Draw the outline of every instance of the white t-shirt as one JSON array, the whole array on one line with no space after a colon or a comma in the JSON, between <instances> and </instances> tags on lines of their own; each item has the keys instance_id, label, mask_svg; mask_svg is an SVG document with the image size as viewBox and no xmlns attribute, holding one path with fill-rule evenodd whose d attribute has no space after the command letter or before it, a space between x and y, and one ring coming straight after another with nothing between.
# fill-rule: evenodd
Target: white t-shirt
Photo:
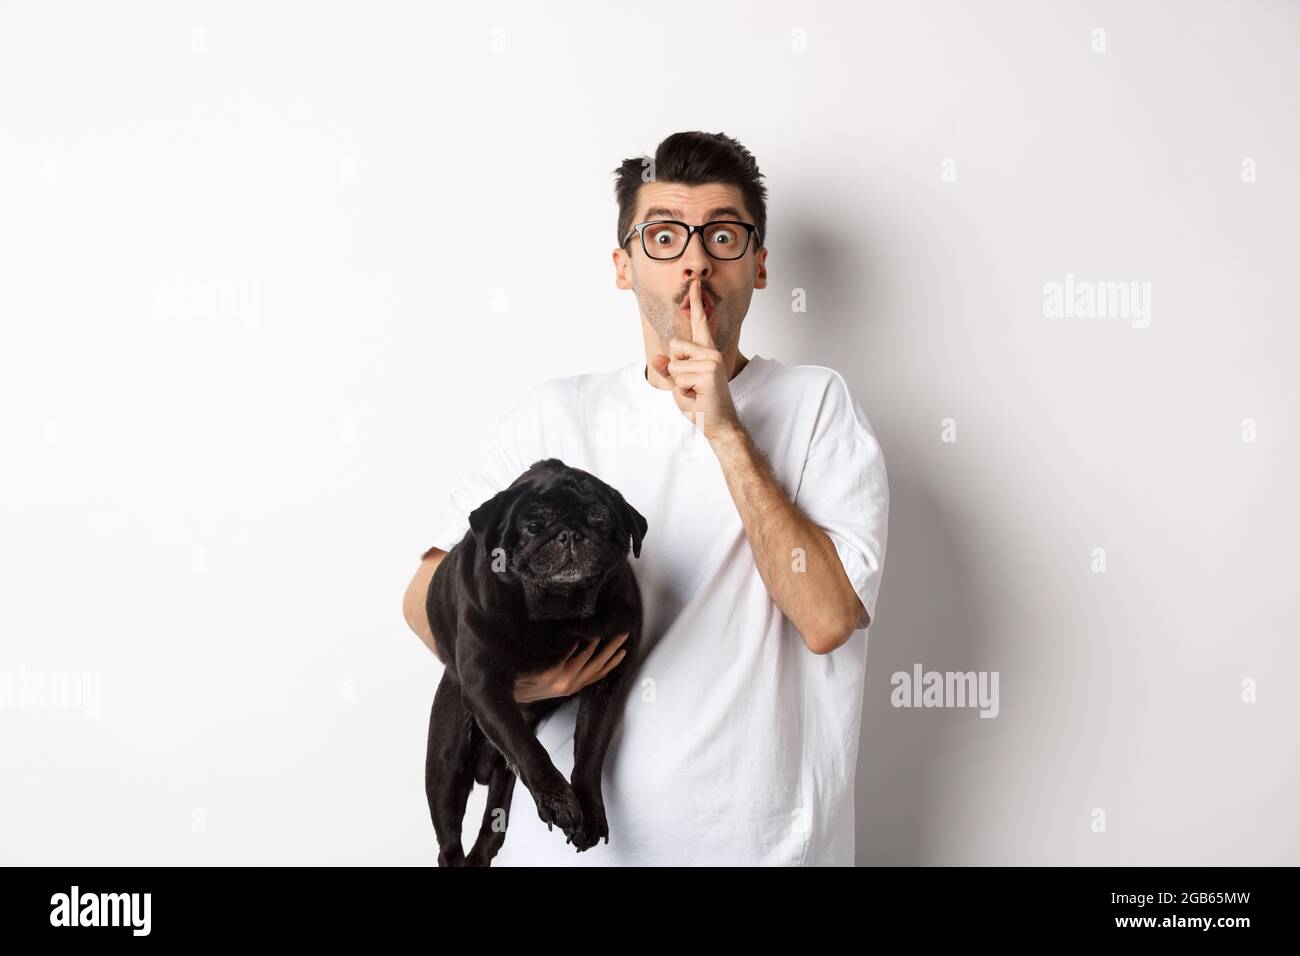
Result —
<instances>
[{"instance_id":1,"label":"white t-shirt","mask_svg":"<svg viewBox=\"0 0 1300 956\"><path fill-rule=\"evenodd\" d=\"M517 780L505 840L492 865L854 865L854 786L867 650L866 616L873 620L886 546L888 491L884 460L872 427L841 376L829 367L787 364L754 354L729 384L734 407L789 497L830 536L865 611L850 639L828 655L813 654L765 588L716 453L666 390L650 385L641 360L614 370L546 380L533 387L489 432L437 521L428 543L449 551L468 531L468 514L538 460L552 456L595 475L619 491L649 524L639 559L628 555L644 604L644 628L636 678L604 765L602 784L610 837L580 854L540 820L531 793ZM577 695L539 722L537 734L560 773L571 776Z\"/></svg>"}]
</instances>

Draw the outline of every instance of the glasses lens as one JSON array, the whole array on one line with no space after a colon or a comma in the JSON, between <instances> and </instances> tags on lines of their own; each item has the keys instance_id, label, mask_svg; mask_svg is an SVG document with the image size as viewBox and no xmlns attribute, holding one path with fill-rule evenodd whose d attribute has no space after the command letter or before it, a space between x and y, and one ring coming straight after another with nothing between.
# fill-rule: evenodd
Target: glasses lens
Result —
<instances>
[{"instance_id":1,"label":"glasses lens","mask_svg":"<svg viewBox=\"0 0 1300 956\"><path fill-rule=\"evenodd\" d=\"M734 259L743 254L747 245L748 231L744 226L734 223L721 222L708 225L704 233L707 250L718 259Z\"/></svg>"},{"instance_id":2,"label":"glasses lens","mask_svg":"<svg viewBox=\"0 0 1300 956\"><path fill-rule=\"evenodd\" d=\"M702 238L708 253L719 259L735 259L743 255L747 248L748 230L738 223L717 222L708 224L704 230ZM656 259L674 259L682 253L688 237L688 231L677 223L652 223L643 229L644 247L648 257Z\"/></svg>"},{"instance_id":3,"label":"glasses lens","mask_svg":"<svg viewBox=\"0 0 1300 956\"><path fill-rule=\"evenodd\" d=\"M687 237L687 230L679 225L668 223L652 223L643 229L643 242L648 257L659 259L667 259L674 258L682 253Z\"/></svg>"}]
</instances>

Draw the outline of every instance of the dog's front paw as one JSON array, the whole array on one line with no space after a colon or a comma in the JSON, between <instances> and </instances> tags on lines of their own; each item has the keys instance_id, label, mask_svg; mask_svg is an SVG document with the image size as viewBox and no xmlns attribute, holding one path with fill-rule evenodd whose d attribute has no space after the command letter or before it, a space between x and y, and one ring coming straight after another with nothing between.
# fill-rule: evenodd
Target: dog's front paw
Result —
<instances>
[{"instance_id":1,"label":"dog's front paw","mask_svg":"<svg viewBox=\"0 0 1300 956\"><path fill-rule=\"evenodd\" d=\"M589 849L602 839L608 844L609 840L608 824L602 797L598 789L575 787L575 791L582 813L582 826L572 842L579 853Z\"/></svg>"},{"instance_id":2,"label":"dog's front paw","mask_svg":"<svg viewBox=\"0 0 1300 956\"><path fill-rule=\"evenodd\" d=\"M572 788L560 773L556 773L554 777L530 788L538 809L540 819L547 824L548 829L553 829L553 825L559 825L569 841L577 834L582 822L582 809Z\"/></svg>"}]
</instances>

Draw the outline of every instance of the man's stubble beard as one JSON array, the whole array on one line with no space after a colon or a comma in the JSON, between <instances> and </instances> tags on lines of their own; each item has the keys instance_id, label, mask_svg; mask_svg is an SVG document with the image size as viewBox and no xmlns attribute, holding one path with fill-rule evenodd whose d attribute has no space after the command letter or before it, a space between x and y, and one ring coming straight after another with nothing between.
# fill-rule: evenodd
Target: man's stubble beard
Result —
<instances>
[{"instance_id":1,"label":"man's stubble beard","mask_svg":"<svg viewBox=\"0 0 1300 956\"><path fill-rule=\"evenodd\" d=\"M634 268L632 272L633 286L641 312L659 339L661 352L668 355L669 343L673 337L680 337L691 340L689 318L684 324L684 329L679 329L678 320L679 308L673 300L641 287ZM752 291L741 289L731 297L715 301L713 315L708 323L717 351L725 355L735 339L739 322L732 320L733 316L745 314Z\"/></svg>"}]
</instances>

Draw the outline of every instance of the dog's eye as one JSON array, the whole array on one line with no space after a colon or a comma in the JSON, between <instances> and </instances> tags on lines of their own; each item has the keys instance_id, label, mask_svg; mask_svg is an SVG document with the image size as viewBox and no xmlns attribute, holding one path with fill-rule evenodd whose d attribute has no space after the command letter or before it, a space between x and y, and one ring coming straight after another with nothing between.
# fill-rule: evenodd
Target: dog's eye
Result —
<instances>
[{"instance_id":1,"label":"dog's eye","mask_svg":"<svg viewBox=\"0 0 1300 956\"><path fill-rule=\"evenodd\" d=\"M529 519L524 524L524 531L530 535L535 535L541 531L545 523L538 519Z\"/></svg>"},{"instance_id":2,"label":"dog's eye","mask_svg":"<svg viewBox=\"0 0 1300 956\"><path fill-rule=\"evenodd\" d=\"M588 522L594 526L602 528L608 523L609 517L607 513L602 511L596 511L589 514L588 518Z\"/></svg>"}]
</instances>

